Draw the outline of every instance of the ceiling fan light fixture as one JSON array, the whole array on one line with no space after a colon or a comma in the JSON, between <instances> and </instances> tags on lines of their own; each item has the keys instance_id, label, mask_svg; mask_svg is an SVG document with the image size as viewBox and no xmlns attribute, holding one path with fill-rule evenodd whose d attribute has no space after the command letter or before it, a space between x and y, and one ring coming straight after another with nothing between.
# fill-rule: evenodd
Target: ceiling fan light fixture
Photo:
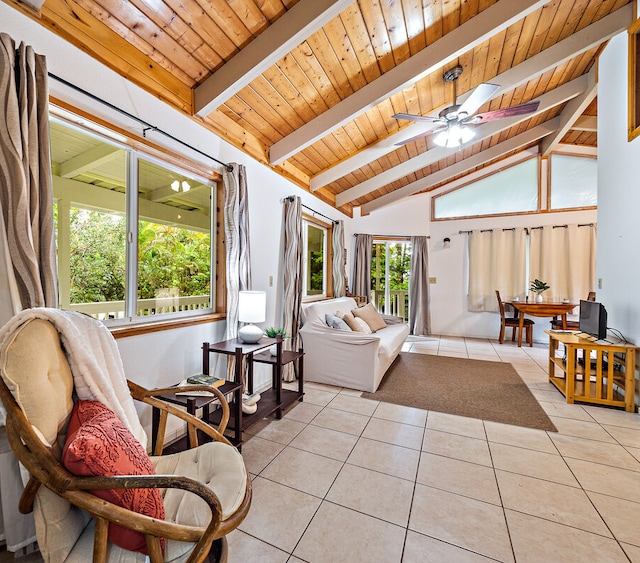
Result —
<instances>
[{"instance_id":1,"label":"ceiling fan light fixture","mask_svg":"<svg viewBox=\"0 0 640 563\"><path fill-rule=\"evenodd\" d=\"M477 134L471 128L454 124L434 136L433 140L436 145L447 148L456 148L474 138Z\"/></svg>"}]
</instances>

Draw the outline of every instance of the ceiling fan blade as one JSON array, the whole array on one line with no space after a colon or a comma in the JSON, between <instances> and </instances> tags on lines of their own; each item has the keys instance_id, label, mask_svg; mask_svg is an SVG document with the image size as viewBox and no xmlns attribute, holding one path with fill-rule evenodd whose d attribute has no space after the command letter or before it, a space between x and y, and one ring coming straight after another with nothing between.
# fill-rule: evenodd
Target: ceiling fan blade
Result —
<instances>
[{"instance_id":1,"label":"ceiling fan blade","mask_svg":"<svg viewBox=\"0 0 640 563\"><path fill-rule=\"evenodd\" d=\"M423 122L430 123L438 123L442 122L441 118L437 117L415 115L403 113L394 114L392 117L398 119L404 119Z\"/></svg>"},{"instance_id":2,"label":"ceiling fan blade","mask_svg":"<svg viewBox=\"0 0 640 563\"><path fill-rule=\"evenodd\" d=\"M435 129L437 130L432 130L424 131L421 133L412 137L399 142L394 145L395 146L403 146L411 142L438 132L442 130L443 129ZM436 125L438 124L433 124Z\"/></svg>"},{"instance_id":3,"label":"ceiling fan blade","mask_svg":"<svg viewBox=\"0 0 640 563\"><path fill-rule=\"evenodd\" d=\"M469 116L473 115L483 104L489 100L500 87L499 85L487 83L483 83L478 85L464 101L458 109L458 114L465 113Z\"/></svg>"},{"instance_id":4,"label":"ceiling fan blade","mask_svg":"<svg viewBox=\"0 0 640 563\"><path fill-rule=\"evenodd\" d=\"M535 112L539 106L539 100L502 109L494 110L476 115L466 119L464 123L479 124L499 119Z\"/></svg>"}]
</instances>

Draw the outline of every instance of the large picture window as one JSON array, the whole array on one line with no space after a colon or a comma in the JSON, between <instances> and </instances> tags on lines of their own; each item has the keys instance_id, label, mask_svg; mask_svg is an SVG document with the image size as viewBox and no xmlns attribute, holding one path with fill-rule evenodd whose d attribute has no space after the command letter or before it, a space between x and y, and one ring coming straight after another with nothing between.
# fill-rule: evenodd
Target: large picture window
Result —
<instances>
[{"instance_id":1,"label":"large picture window","mask_svg":"<svg viewBox=\"0 0 640 563\"><path fill-rule=\"evenodd\" d=\"M107 322L117 323L199 314L212 311L215 287L212 268L212 203L215 199L215 183L124 145L52 117L50 126L53 181L57 234L60 307L84 312Z\"/></svg>"}]
</instances>

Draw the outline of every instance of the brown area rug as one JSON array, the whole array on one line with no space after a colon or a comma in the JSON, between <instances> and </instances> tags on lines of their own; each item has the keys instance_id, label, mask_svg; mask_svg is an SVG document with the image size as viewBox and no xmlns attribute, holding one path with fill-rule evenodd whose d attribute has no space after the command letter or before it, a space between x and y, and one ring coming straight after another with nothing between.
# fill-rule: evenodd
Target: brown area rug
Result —
<instances>
[{"instance_id":1,"label":"brown area rug","mask_svg":"<svg viewBox=\"0 0 640 563\"><path fill-rule=\"evenodd\" d=\"M364 398L457 415L556 432L556 428L511 364L413 353L400 353L385 375L376 393L362 393Z\"/></svg>"}]
</instances>

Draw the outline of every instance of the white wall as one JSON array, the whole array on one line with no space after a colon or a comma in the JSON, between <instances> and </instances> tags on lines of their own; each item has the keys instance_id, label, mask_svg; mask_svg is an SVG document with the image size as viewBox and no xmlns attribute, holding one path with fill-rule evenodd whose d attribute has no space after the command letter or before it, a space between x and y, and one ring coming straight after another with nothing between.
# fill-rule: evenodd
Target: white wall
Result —
<instances>
[{"instance_id":1,"label":"white wall","mask_svg":"<svg viewBox=\"0 0 640 563\"><path fill-rule=\"evenodd\" d=\"M598 92L598 143L601 148L598 169L598 234L597 277L602 279L602 289L598 289L598 300L604 304L608 313L608 326L616 328L632 343L640 345L640 302L638 298L640 287L640 263L638 252L640 240L640 176L637 169L640 158L640 138L627 142L627 57L627 34L623 33L613 39L600 56L598 68L599 85Z\"/></svg>"},{"instance_id":2,"label":"white wall","mask_svg":"<svg viewBox=\"0 0 640 563\"><path fill-rule=\"evenodd\" d=\"M430 285L430 308L432 335L464 336L496 339L499 331L500 322L498 313L468 312L467 307L467 281L468 277L467 236L458 232L476 229L527 227L573 223L577 224L596 222L597 216L596 211L586 211L547 213L502 217L439 221L431 222L431 198L440 194L442 190L416 195L363 217L354 218L351 225L354 233L363 233L385 235L429 235L429 277L436 277L436 283ZM535 319L534 340L547 343L549 337L543 332L549 328L548 319ZM443 249L443 240L446 236L451 239L450 249ZM352 250L354 245L353 239L348 247ZM349 272L351 277L352 265L350 261Z\"/></svg>"}]
</instances>

